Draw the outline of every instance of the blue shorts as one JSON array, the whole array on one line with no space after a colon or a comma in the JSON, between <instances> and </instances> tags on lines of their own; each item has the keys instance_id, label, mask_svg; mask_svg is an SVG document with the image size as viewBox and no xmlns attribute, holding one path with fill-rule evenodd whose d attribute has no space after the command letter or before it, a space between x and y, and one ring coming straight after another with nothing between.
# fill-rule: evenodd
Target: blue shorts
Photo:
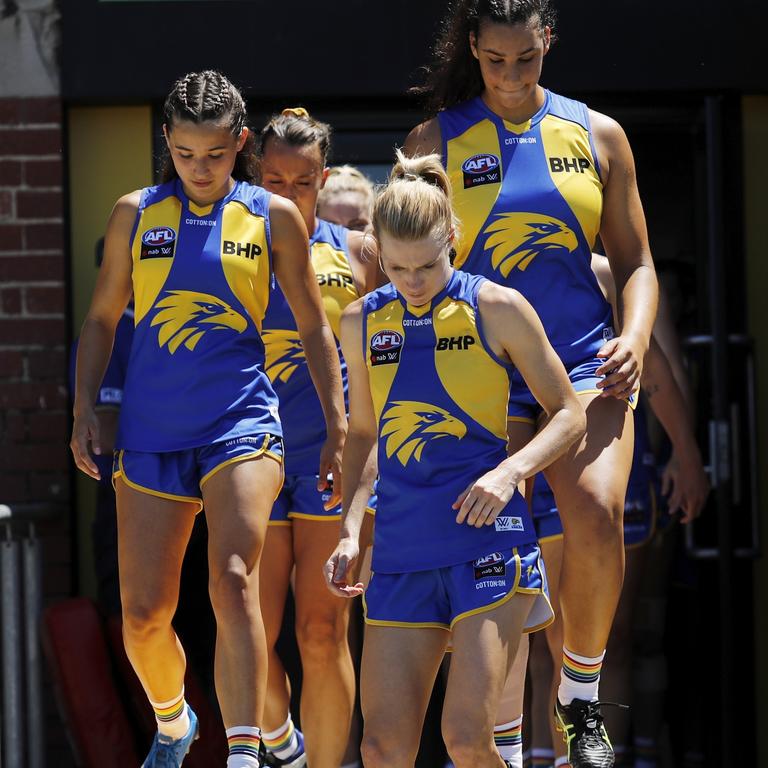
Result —
<instances>
[{"instance_id":1,"label":"blue shorts","mask_svg":"<svg viewBox=\"0 0 768 768\"><path fill-rule=\"evenodd\" d=\"M341 505L326 511L324 505L332 495L329 490L321 491L317 490L318 475L286 475L283 487L273 506L269 521L269 526L290 526L293 519L299 519L319 521L341 521L342 511ZM376 497L375 492L369 499L367 511L373 513L376 506Z\"/></svg>"},{"instance_id":2,"label":"blue shorts","mask_svg":"<svg viewBox=\"0 0 768 768\"><path fill-rule=\"evenodd\" d=\"M248 435L223 442L186 450L167 452L143 452L128 450L115 451L113 463L113 483L118 476L131 488L156 496L173 500L198 503L201 511L203 504L201 489L204 483L218 471L229 464L255 458L262 455L271 457L282 466L283 452L282 438L269 434Z\"/></svg>"},{"instance_id":3,"label":"blue shorts","mask_svg":"<svg viewBox=\"0 0 768 768\"><path fill-rule=\"evenodd\" d=\"M508 409L508 421L536 424L543 410L530 391L519 373L515 371L511 377L510 394ZM577 394L596 393L602 392L596 385L605 377L596 375L596 370L606 361L599 358L594 358L566 369L570 380ZM637 401L637 393L633 393L627 400L631 407L635 408Z\"/></svg>"},{"instance_id":4,"label":"blue shorts","mask_svg":"<svg viewBox=\"0 0 768 768\"><path fill-rule=\"evenodd\" d=\"M554 616L550 602L545 570L538 545L527 544L501 552L493 552L484 557L466 563L429 570L396 574L374 572L364 595L365 622L372 625L411 628L437 628L449 630L461 619L494 609L511 599L516 594L532 594L538 596L524 628L524 632L532 632L549 625Z\"/></svg>"},{"instance_id":5,"label":"blue shorts","mask_svg":"<svg viewBox=\"0 0 768 768\"><path fill-rule=\"evenodd\" d=\"M623 520L624 542L626 548L641 546L650 540L655 530L657 512L656 507L656 496L652 482L630 482L626 494ZM540 475L535 482L531 513L538 540L542 542L562 538L563 528L553 494ZM544 485L542 489L537 492L536 488Z\"/></svg>"},{"instance_id":6,"label":"blue shorts","mask_svg":"<svg viewBox=\"0 0 768 768\"><path fill-rule=\"evenodd\" d=\"M625 547L630 549L644 545L652 538L655 531L657 516L656 494L653 483L649 480L645 482L630 483L626 493L623 522Z\"/></svg>"}]
</instances>

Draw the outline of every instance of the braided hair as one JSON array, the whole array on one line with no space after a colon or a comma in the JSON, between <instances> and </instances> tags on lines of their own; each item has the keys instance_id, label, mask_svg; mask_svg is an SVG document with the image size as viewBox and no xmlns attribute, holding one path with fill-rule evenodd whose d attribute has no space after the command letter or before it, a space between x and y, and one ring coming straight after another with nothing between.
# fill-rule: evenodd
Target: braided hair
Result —
<instances>
[{"instance_id":1,"label":"braided hair","mask_svg":"<svg viewBox=\"0 0 768 768\"><path fill-rule=\"evenodd\" d=\"M411 89L412 93L424 97L428 115L432 116L458 103L478 96L484 88L479 64L472 54L469 42L470 33L478 34L481 21L514 25L527 23L536 17L542 30L546 27L554 28L556 13L549 0L453 0L441 26L441 32L433 51L433 62L425 68L425 78L424 83ZM551 41L556 39L553 33Z\"/></svg>"},{"instance_id":2,"label":"braided hair","mask_svg":"<svg viewBox=\"0 0 768 768\"><path fill-rule=\"evenodd\" d=\"M243 129L247 127L247 110L241 93L223 74L214 70L189 73L177 80L166 99L163 110L164 124L170 129L181 120L198 124L209 122L217 123L227 127L235 137L239 137ZM232 173L235 179L253 183L257 177L255 142L250 131L245 143L237 155ZM163 161L161 177L163 182L177 178L177 173L167 149Z\"/></svg>"}]
</instances>

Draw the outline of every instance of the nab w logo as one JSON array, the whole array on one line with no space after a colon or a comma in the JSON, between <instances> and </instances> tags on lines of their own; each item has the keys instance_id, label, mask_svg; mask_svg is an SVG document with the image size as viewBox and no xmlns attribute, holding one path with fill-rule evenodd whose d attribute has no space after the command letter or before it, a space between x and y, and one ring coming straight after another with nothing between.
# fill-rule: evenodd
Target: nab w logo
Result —
<instances>
[{"instance_id":1,"label":"nab w logo","mask_svg":"<svg viewBox=\"0 0 768 768\"><path fill-rule=\"evenodd\" d=\"M306 359L304 350L298 332L291 330L265 330L262 335L265 346L266 358L265 371L272 382L279 381L286 384L298 367L305 364Z\"/></svg>"},{"instance_id":2,"label":"nab w logo","mask_svg":"<svg viewBox=\"0 0 768 768\"><path fill-rule=\"evenodd\" d=\"M425 446L436 439L452 436L460 440L466 435L466 426L447 411L437 406L428 403L415 401L394 401L382 415L381 439L386 438L386 454L389 459L394 455L404 467L413 458L420 462Z\"/></svg>"},{"instance_id":3,"label":"nab w logo","mask_svg":"<svg viewBox=\"0 0 768 768\"><path fill-rule=\"evenodd\" d=\"M140 260L156 258L171 258L174 256L177 233L171 227L163 226L157 226L151 228L143 233L141 237Z\"/></svg>"},{"instance_id":4,"label":"nab w logo","mask_svg":"<svg viewBox=\"0 0 768 768\"><path fill-rule=\"evenodd\" d=\"M188 350L193 351L200 340L210 331L229 329L241 333L247 329L247 320L225 302L213 295L183 290L167 291L166 296L154 306L158 311L149 325L159 325L158 342L160 347L167 345L169 353L174 354L182 343Z\"/></svg>"},{"instance_id":5,"label":"nab w logo","mask_svg":"<svg viewBox=\"0 0 768 768\"><path fill-rule=\"evenodd\" d=\"M401 352L404 342L404 338L399 332L392 330L383 330L374 334L370 342L370 364L374 366L399 363Z\"/></svg>"},{"instance_id":6,"label":"nab w logo","mask_svg":"<svg viewBox=\"0 0 768 768\"><path fill-rule=\"evenodd\" d=\"M485 242L484 250L492 250L491 259L493 266L506 278L514 268L524 271L536 257L546 252L558 249L564 249L571 253L578 248L578 241L575 233L563 222L553 217L528 213L506 213L497 215L497 219L485 229L484 234L490 235Z\"/></svg>"},{"instance_id":7,"label":"nab w logo","mask_svg":"<svg viewBox=\"0 0 768 768\"><path fill-rule=\"evenodd\" d=\"M465 336L449 337L439 337L435 350L439 351L466 350L476 343L474 337L469 335L463 335Z\"/></svg>"},{"instance_id":8,"label":"nab w logo","mask_svg":"<svg viewBox=\"0 0 768 768\"><path fill-rule=\"evenodd\" d=\"M262 253L262 249L257 243L242 243L226 240L224 240L222 246L222 255L233 255L242 256L249 259L254 259Z\"/></svg>"}]
</instances>

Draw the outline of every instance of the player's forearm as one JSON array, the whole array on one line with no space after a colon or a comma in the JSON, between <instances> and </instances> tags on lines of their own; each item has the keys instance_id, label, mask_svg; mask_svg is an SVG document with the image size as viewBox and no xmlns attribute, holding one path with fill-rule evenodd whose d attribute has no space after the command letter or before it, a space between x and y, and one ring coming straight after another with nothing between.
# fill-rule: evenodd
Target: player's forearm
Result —
<instances>
[{"instance_id":1,"label":"player's forearm","mask_svg":"<svg viewBox=\"0 0 768 768\"><path fill-rule=\"evenodd\" d=\"M348 435L345 445L342 464L343 488L343 508L341 532L341 538L358 539L370 497L372 493L377 473L376 440L375 435L363 434L352 429Z\"/></svg>"},{"instance_id":2,"label":"player's forearm","mask_svg":"<svg viewBox=\"0 0 768 768\"><path fill-rule=\"evenodd\" d=\"M506 460L514 469L518 482L530 477L546 468L562 455L578 440L583 436L586 428L586 417L583 409L574 395L573 401L555 411L538 433L523 447Z\"/></svg>"},{"instance_id":3,"label":"player's forearm","mask_svg":"<svg viewBox=\"0 0 768 768\"><path fill-rule=\"evenodd\" d=\"M616 274L617 292L619 299L619 311L621 322L621 336L630 336L642 341L644 349L648 349L656 316L658 300L658 284L655 271L651 265L639 264L625 274Z\"/></svg>"},{"instance_id":4,"label":"player's forearm","mask_svg":"<svg viewBox=\"0 0 768 768\"><path fill-rule=\"evenodd\" d=\"M82 327L77 351L75 391L73 397L74 405L72 410L76 413L83 408L93 407L111 355L114 338L114 331L102 322L93 318L87 317Z\"/></svg>"}]
</instances>

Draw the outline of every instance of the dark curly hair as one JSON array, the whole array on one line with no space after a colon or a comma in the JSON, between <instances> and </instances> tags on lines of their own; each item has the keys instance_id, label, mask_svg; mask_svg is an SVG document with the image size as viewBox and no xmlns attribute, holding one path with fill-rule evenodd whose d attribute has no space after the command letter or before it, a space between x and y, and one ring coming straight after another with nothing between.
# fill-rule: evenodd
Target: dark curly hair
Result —
<instances>
[{"instance_id":1,"label":"dark curly hair","mask_svg":"<svg viewBox=\"0 0 768 768\"><path fill-rule=\"evenodd\" d=\"M221 73L213 70L185 74L175 83L164 104L163 119L169 130L180 120L194 123L215 122L224 124L236 138L247 125L247 111L241 92ZM255 141L250 130L245 144L237 155L232 173L235 179L254 183L257 177L257 165L255 153ZM161 177L163 182L170 181L178 176L167 149L163 158Z\"/></svg>"},{"instance_id":2,"label":"dark curly hair","mask_svg":"<svg viewBox=\"0 0 768 768\"><path fill-rule=\"evenodd\" d=\"M412 93L423 97L428 114L433 117L440 111L461 102L479 95L484 87L479 65L470 48L469 37L471 32L477 35L481 21L509 24L524 24L537 16L541 27L555 27L556 13L549 0L454 0L441 25L441 31L433 51L433 62L425 68L425 83L411 89Z\"/></svg>"}]
</instances>

